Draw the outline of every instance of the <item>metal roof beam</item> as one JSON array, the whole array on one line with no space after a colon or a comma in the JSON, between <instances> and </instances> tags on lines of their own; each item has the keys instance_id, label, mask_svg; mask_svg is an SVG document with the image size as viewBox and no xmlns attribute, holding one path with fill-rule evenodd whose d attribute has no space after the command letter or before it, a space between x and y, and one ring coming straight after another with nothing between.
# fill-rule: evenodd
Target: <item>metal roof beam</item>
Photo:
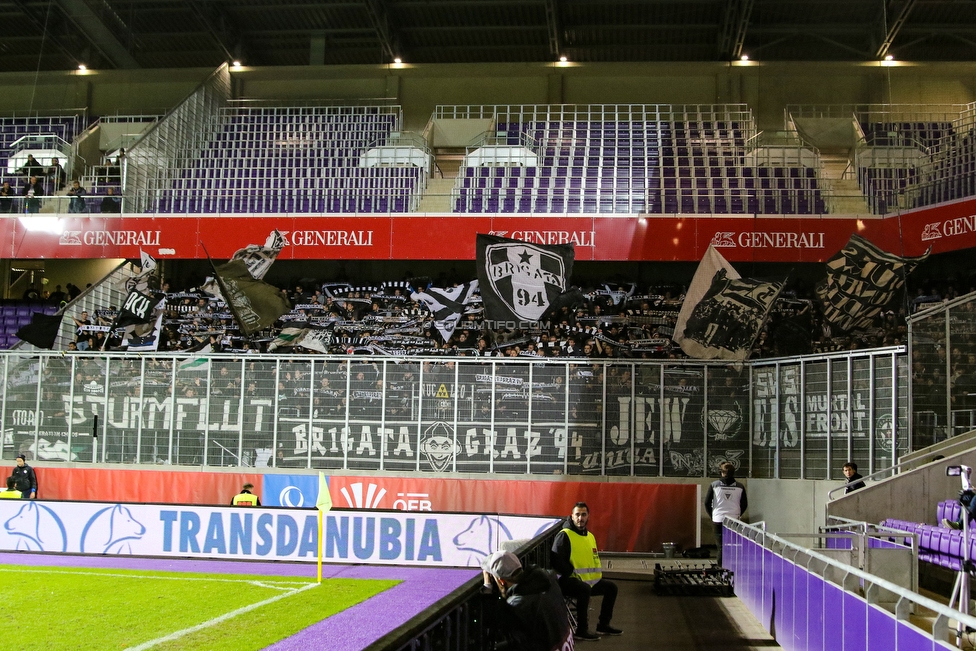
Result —
<instances>
[{"instance_id":1,"label":"metal roof beam","mask_svg":"<svg viewBox=\"0 0 976 651\"><path fill-rule=\"evenodd\" d=\"M206 2L202 4L196 0L189 0L188 4L191 10L200 21L207 32L222 51L227 62L238 60L244 57L245 49L241 32L225 12L220 11L214 3Z\"/></svg>"},{"instance_id":2,"label":"metal roof beam","mask_svg":"<svg viewBox=\"0 0 976 651\"><path fill-rule=\"evenodd\" d=\"M365 5L371 21L374 26L381 47L388 62L403 56L398 35L391 27L387 8L383 0L366 0Z\"/></svg>"},{"instance_id":3,"label":"metal roof beam","mask_svg":"<svg viewBox=\"0 0 976 651\"><path fill-rule=\"evenodd\" d=\"M562 44L560 38L560 32L558 12L558 0L546 0L545 4L550 53L554 59L559 57L562 52Z\"/></svg>"},{"instance_id":4,"label":"metal roof beam","mask_svg":"<svg viewBox=\"0 0 976 651\"><path fill-rule=\"evenodd\" d=\"M718 59L723 60L732 60L740 58L754 3L754 0L735 0L727 3L722 27L722 31L718 45Z\"/></svg>"},{"instance_id":5,"label":"metal roof beam","mask_svg":"<svg viewBox=\"0 0 976 651\"><path fill-rule=\"evenodd\" d=\"M875 54L875 59L882 59L887 55L895 39L904 25L912 11L917 4L917 0L905 0L898 11L894 21L887 28L884 39Z\"/></svg>"}]
</instances>

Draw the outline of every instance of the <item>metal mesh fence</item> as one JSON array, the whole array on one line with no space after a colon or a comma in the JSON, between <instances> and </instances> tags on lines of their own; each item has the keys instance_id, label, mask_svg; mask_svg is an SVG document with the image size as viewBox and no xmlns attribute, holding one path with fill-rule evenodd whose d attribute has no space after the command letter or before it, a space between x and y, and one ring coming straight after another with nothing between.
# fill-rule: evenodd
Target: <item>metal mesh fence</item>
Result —
<instances>
[{"instance_id":1,"label":"metal mesh fence","mask_svg":"<svg viewBox=\"0 0 976 651\"><path fill-rule=\"evenodd\" d=\"M714 475L721 461L732 461L741 476L836 478L843 462L853 458L874 470L892 465L892 443L906 450L907 358L902 349L883 349L804 359L736 366L686 362L604 362L452 358L429 359L247 356L219 355L179 357L167 355L24 353L14 351L0 355L4 459L22 452L45 461L381 471L531 475L704 477Z\"/></svg>"}]
</instances>

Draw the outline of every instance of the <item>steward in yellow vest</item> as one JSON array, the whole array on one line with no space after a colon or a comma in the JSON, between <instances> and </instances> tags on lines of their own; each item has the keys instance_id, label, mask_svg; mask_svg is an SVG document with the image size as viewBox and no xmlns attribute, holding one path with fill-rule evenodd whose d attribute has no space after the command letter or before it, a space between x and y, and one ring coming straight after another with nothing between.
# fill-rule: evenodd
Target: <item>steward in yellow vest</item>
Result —
<instances>
[{"instance_id":1,"label":"steward in yellow vest","mask_svg":"<svg viewBox=\"0 0 976 651\"><path fill-rule=\"evenodd\" d=\"M618 589L615 583L603 578L601 564L594 535L587 530L589 510L585 502L577 502L571 515L566 521L563 528L555 537L550 558L554 568L560 576L559 584L564 595L576 600L577 620L576 638L582 640L596 640L602 635L619 635L623 632L610 625ZM594 594L603 596L596 632L591 632L588 627L588 611L590 598Z\"/></svg>"},{"instance_id":2,"label":"steward in yellow vest","mask_svg":"<svg viewBox=\"0 0 976 651\"><path fill-rule=\"evenodd\" d=\"M0 491L0 499L20 499L24 496L20 491L16 489L16 478L12 476L7 478L6 483L6 490Z\"/></svg>"},{"instance_id":3,"label":"steward in yellow vest","mask_svg":"<svg viewBox=\"0 0 976 651\"><path fill-rule=\"evenodd\" d=\"M247 506L245 507L261 506L260 499L250 491L255 487L250 483L245 483L242 489L242 492L234 496L231 502L231 506Z\"/></svg>"}]
</instances>

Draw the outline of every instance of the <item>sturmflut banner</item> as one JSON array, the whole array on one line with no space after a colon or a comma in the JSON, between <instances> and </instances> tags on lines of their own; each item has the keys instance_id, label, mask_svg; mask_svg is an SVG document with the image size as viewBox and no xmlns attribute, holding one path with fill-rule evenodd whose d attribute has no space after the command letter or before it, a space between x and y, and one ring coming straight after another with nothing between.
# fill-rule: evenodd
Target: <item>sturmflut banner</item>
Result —
<instances>
[{"instance_id":1,"label":"sturmflut banner","mask_svg":"<svg viewBox=\"0 0 976 651\"><path fill-rule=\"evenodd\" d=\"M39 500L1 500L0 505L0 550L114 555L316 562L318 533L317 512L313 509L216 507L172 505L43 502ZM449 513L332 511L324 516L323 560L332 563L356 563L464 567L479 567L482 559L500 548L502 542L531 539L559 522L560 518Z\"/></svg>"}]
</instances>

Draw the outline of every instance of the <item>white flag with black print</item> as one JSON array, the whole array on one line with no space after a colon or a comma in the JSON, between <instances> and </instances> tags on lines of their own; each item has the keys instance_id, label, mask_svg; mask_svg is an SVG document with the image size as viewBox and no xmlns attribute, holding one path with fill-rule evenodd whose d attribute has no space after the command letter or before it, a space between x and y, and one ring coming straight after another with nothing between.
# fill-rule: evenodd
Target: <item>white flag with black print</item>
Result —
<instances>
[{"instance_id":1,"label":"white flag with black print","mask_svg":"<svg viewBox=\"0 0 976 651\"><path fill-rule=\"evenodd\" d=\"M709 246L695 274L679 313L673 339L688 356L697 359L720 359L738 361L747 359L775 300L785 285L785 281L769 282L742 278L713 246Z\"/></svg>"},{"instance_id":2,"label":"white flag with black print","mask_svg":"<svg viewBox=\"0 0 976 651\"><path fill-rule=\"evenodd\" d=\"M250 245L235 252L232 259L243 261L254 280L262 280L281 251L288 243L284 235L275 229L268 237L264 245Z\"/></svg>"},{"instance_id":3,"label":"white flag with black print","mask_svg":"<svg viewBox=\"0 0 976 651\"><path fill-rule=\"evenodd\" d=\"M462 315L470 305L476 302L476 297L479 287L479 283L476 279L472 281L448 288L429 287L411 294L411 299L424 304L430 311L434 318L435 326L445 342L449 341Z\"/></svg>"}]
</instances>

